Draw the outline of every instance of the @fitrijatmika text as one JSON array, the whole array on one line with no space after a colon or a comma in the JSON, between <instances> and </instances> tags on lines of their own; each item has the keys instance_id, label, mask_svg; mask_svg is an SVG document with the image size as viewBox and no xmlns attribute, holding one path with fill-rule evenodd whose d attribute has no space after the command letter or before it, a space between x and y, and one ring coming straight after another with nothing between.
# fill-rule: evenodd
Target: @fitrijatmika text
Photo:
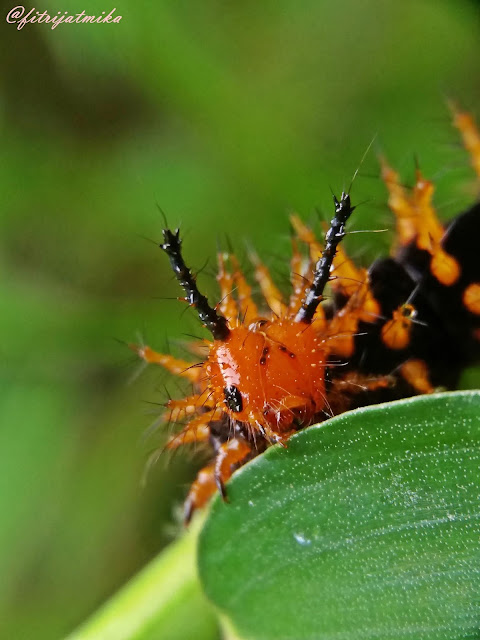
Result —
<instances>
[{"instance_id":1,"label":"@fitrijatmika text","mask_svg":"<svg viewBox=\"0 0 480 640\"><path fill-rule=\"evenodd\" d=\"M119 23L123 17L119 15L115 15L116 8L114 8L108 13L104 11L97 15L89 15L83 10L78 13L72 14L66 11L64 12L59 11L57 14L50 14L46 11L41 12L34 7L28 11L24 6L19 5L11 9L6 16L6 22L10 24L15 24L18 30L22 29L26 24L31 24L36 23L40 24L44 23L49 25L51 29L55 29L59 24L106 24Z\"/></svg>"}]
</instances>

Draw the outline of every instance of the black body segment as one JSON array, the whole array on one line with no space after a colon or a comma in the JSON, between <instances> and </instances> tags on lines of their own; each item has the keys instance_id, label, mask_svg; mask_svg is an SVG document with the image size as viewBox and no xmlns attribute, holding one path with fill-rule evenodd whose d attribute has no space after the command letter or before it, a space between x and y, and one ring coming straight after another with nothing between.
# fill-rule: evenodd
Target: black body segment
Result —
<instances>
[{"instance_id":1,"label":"black body segment","mask_svg":"<svg viewBox=\"0 0 480 640\"><path fill-rule=\"evenodd\" d=\"M369 280L372 293L380 305L383 318L390 318L393 311L408 301L416 310L416 320L412 328L411 341L405 349L395 351L382 344L381 333L385 320L380 319L374 323L361 323L355 341L355 352L348 362L348 368L368 374L391 374L411 357L426 362L432 384L436 387L456 388L463 368L480 361L480 316L469 311L465 306L462 299L464 291L470 284L480 282L480 202L452 220L447 228L441 247L457 260L461 269L460 279L452 285L447 286L440 283L430 272L430 254L418 248L413 242L400 250L394 258L379 259L369 268ZM406 393L404 381L400 381L392 392L395 397L403 397Z\"/></svg>"}]
</instances>

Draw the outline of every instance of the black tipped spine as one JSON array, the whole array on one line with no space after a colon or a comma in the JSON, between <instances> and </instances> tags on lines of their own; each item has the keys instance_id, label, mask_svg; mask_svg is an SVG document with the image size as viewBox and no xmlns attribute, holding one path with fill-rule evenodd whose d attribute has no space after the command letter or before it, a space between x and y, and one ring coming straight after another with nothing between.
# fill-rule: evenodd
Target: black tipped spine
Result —
<instances>
[{"instance_id":1,"label":"black tipped spine","mask_svg":"<svg viewBox=\"0 0 480 640\"><path fill-rule=\"evenodd\" d=\"M228 336L230 332L226 318L216 312L216 310L209 305L207 298L200 293L197 287L195 279L190 270L185 263L181 251L181 242L179 228L173 232L167 228L163 230L164 241L159 247L165 251L169 258L174 273L179 283L186 293L186 297L189 304L195 307L200 319L211 333L215 340L225 340Z\"/></svg>"},{"instance_id":2,"label":"black tipped spine","mask_svg":"<svg viewBox=\"0 0 480 640\"><path fill-rule=\"evenodd\" d=\"M340 201L333 195L335 207L335 215L331 221L329 229L325 237L325 247L320 258L315 267L314 276L312 284L309 288L302 304L295 318L295 322L302 322L306 324L311 324L316 310L323 298L323 292L329 280L331 269L336 252L338 246L343 239L346 233L345 228L346 222L356 207L351 207L350 194L342 192Z\"/></svg>"}]
</instances>

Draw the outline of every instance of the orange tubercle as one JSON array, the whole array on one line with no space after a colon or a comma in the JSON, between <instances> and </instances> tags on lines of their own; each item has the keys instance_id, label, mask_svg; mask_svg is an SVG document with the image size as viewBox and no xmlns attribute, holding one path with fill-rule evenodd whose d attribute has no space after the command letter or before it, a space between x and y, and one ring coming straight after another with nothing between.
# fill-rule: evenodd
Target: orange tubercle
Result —
<instances>
[{"instance_id":1,"label":"orange tubercle","mask_svg":"<svg viewBox=\"0 0 480 640\"><path fill-rule=\"evenodd\" d=\"M405 304L394 311L391 319L384 324L381 331L381 337L384 344L389 348L395 350L400 350L404 349L409 345L411 337L412 323L415 316L415 310L413 306L409 304Z\"/></svg>"},{"instance_id":2,"label":"orange tubercle","mask_svg":"<svg viewBox=\"0 0 480 640\"><path fill-rule=\"evenodd\" d=\"M431 383L429 378L427 365L423 360L417 359L410 359L401 366L400 371L401 374L406 381L420 393L427 394L434 392L434 388Z\"/></svg>"},{"instance_id":3,"label":"orange tubercle","mask_svg":"<svg viewBox=\"0 0 480 640\"><path fill-rule=\"evenodd\" d=\"M480 283L472 283L464 290L463 295L463 302L466 308L473 314L480 315Z\"/></svg>"},{"instance_id":4,"label":"orange tubercle","mask_svg":"<svg viewBox=\"0 0 480 640\"><path fill-rule=\"evenodd\" d=\"M453 124L460 132L462 136L464 145L471 156L471 162L478 176L480 177L480 133L472 115L470 113L459 110L451 100L449 105L453 115Z\"/></svg>"}]
</instances>

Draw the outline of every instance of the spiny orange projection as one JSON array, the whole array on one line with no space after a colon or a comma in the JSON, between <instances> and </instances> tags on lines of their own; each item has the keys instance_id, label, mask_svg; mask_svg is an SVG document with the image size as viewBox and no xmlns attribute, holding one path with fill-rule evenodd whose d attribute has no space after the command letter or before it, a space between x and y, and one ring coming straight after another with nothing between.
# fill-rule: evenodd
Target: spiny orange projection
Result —
<instances>
[{"instance_id":1,"label":"spiny orange projection","mask_svg":"<svg viewBox=\"0 0 480 640\"><path fill-rule=\"evenodd\" d=\"M480 358L480 261L477 256L480 227L480 204L475 204L445 228L438 219L433 206L434 185L417 170L415 186L410 190L403 186L397 173L381 158L381 173L389 194L389 204L397 222L397 234L391 257L379 259L368 269L356 266L340 244L346 233L346 225L354 209L348 192L334 199L335 212L322 244L297 215L292 215L291 295L285 300L266 267L256 254L251 254L255 279L264 298L258 304L234 254L220 252L218 256L219 302L214 308L199 291L192 273L183 260L179 230L164 229L162 245L188 301L213 337L203 342L209 354L202 362L187 362L152 350L149 346L130 345L144 361L158 365L192 383L195 392L185 398L166 402L166 419L186 425L167 442L168 449L199 442L208 444L214 453L213 461L200 471L189 492L184 510L187 523L195 509L202 507L217 489L227 499L225 483L237 468L272 444L287 446L288 438L299 429L354 407L455 386L464 367ZM470 115L453 108L455 126L459 129L480 176L480 137Z\"/></svg>"}]
</instances>

